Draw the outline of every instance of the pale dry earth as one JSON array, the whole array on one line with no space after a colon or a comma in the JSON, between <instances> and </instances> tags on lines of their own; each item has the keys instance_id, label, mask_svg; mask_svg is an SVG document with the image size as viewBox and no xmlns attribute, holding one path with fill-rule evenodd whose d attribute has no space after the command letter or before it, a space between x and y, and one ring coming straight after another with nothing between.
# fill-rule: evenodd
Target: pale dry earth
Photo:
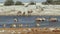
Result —
<instances>
[{"instance_id":1,"label":"pale dry earth","mask_svg":"<svg viewBox=\"0 0 60 34\"><path fill-rule=\"evenodd\" d=\"M2 16L6 15L4 16L10 16L23 15L24 12L26 13L24 15L33 15L31 16L36 15L40 16L43 15L49 15L60 16L60 5L46 5L38 4L36 5L30 5L27 7L21 5L19 6L20 5L16 6L0 6L0 15L4 15ZM29 13L27 12L32 10L33 12L29 14ZM19 14L18 13L20 11L22 12ZM43 11L41 10L43 7ZM38 9L35 8L38 7Z\"/></svg>"}]
</instances>

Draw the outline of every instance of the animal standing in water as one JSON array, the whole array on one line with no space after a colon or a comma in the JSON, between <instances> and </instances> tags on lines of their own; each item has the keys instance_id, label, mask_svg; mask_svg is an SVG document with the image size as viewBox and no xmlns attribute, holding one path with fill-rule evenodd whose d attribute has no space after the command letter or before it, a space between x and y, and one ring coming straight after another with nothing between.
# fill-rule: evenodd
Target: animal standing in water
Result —
<instances>
[{"instance_id":1,"label":"animal standing in water","mask_svg":"<svg viewBox=\"0 0 60 34\"><path fill-rule=\"evenodd\" d=\"M14 22L18 22L17 17L16 19L15 17Z\"/></svg>"}]
</instances>

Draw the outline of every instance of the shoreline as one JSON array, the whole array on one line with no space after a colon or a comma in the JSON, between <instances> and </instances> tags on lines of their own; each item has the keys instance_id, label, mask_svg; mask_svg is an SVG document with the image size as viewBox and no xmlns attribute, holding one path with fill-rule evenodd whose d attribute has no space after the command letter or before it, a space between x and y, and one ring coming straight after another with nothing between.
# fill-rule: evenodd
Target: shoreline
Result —
<instances>
[{"instance_id":1,"label":"shoreline","mask_svg":"<svg viewBox=\"0 0 60 34\"><path fill-rule=\"evenodd\" d=\"M43 28L45 29L37 28L0 28L0 34L60 34L60 30L56 30L58 29L55 30L53 29L49 29Z\"/></svg>"},{"instance_id":2,"label":"shoreline","mask_svg":"<svg viewBox=\"0 0 60 34\"><path fill-rule=\"evenodd\" d=\"M1 16L60 16L60 15L0 15Z\"/></svg>"}]
</instances>

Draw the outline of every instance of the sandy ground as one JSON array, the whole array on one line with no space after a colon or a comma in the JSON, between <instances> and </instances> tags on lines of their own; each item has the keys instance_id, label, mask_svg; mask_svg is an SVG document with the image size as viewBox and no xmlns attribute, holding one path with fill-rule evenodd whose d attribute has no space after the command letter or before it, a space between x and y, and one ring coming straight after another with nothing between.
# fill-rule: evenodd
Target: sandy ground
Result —
<instances>
[{"instance_id":1,"label":"sandy ground","mask_svg":"<svg viewBox=\"0 0 60 34\"><path fill-rule=\"evenodd\" d=\"M36 5L29 5L28 7L22 6L6 6L0 7L0 16L4 15L2 16L6 15L4 16L11 16L22 15L22 17L24 12L26 13L23 15L33 15L31 16L37 15L41 16L42 15L51 15L58 16L56 15L60 16L60 5L48 5L50 6L46 5L48 6L44 5L39 5L40 4ZM29 13L27 12L32 10L33 12L29 14ZM46 7L42 9L44 10L41 9L42 7L43 6ZM22 12L18 14L19 11L20 11ZM36 7L38 7L40 8L36 9ZM40 7L38 6L42 6Z\"/></svg>"},{"instance_id":2,"label":"sandy ground","mask_svg":"<svg viewBox=\"0 0 60 34\"><path fill-rule=\"evenodd\" d=\"M0 34L60 34L60 30L58 31L52 31L48 29L44 29L36 28L0 28Z\"/></svg>"}]
</instances>

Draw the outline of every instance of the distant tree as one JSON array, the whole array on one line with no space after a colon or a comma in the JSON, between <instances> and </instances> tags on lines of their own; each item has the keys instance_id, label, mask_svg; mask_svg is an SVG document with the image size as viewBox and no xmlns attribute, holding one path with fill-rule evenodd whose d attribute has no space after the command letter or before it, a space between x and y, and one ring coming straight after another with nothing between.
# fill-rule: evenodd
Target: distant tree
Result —
<instances>
[{"instance_id":1,"label":"distant tree","mask_svg":"<svg viewBox=\"0 0 60 34\"><path fill-rule=\"evenodd\" d=\"M54 1L52 0L47 0L46 2L50 4Z\"/></svg>"},{"instance_id":2,"label":"distant tree","mask_svg":"<svg viewBox=\"0 0 60 34\"><path fill-rule=\"evenodd\" d=\"M37 3L31 2L30 1L29 5L35 5Z\"/></svg>"},{"instance_id":3,"label":"distant tree","mask_svg":"<svg viewBox=\"0 0 60 34\"><path fill-rule=\"evenodd\" d=\"M14 5L14 1L12 0L6 0L4 4L6 6Z\"/></svg>"},{"instance_id":4,"label":"distant tree","mask_svg":"<svg viewBox=\"0 0 60 34\"><path fill-rule=\"evenodd\" d=\"M53 0L46 0L46 2L42 2L42 4L52 4Z\"/></svg>"},{"instance_id":5,"label":"distant tree","mask_svg":"<svg viewBox=\"0 0 60 34\"><path fill-rule=\"evenodd\" d=\"M25 5L20 1L16 1L15 5Z\"/></svg>"}]
</instances>

